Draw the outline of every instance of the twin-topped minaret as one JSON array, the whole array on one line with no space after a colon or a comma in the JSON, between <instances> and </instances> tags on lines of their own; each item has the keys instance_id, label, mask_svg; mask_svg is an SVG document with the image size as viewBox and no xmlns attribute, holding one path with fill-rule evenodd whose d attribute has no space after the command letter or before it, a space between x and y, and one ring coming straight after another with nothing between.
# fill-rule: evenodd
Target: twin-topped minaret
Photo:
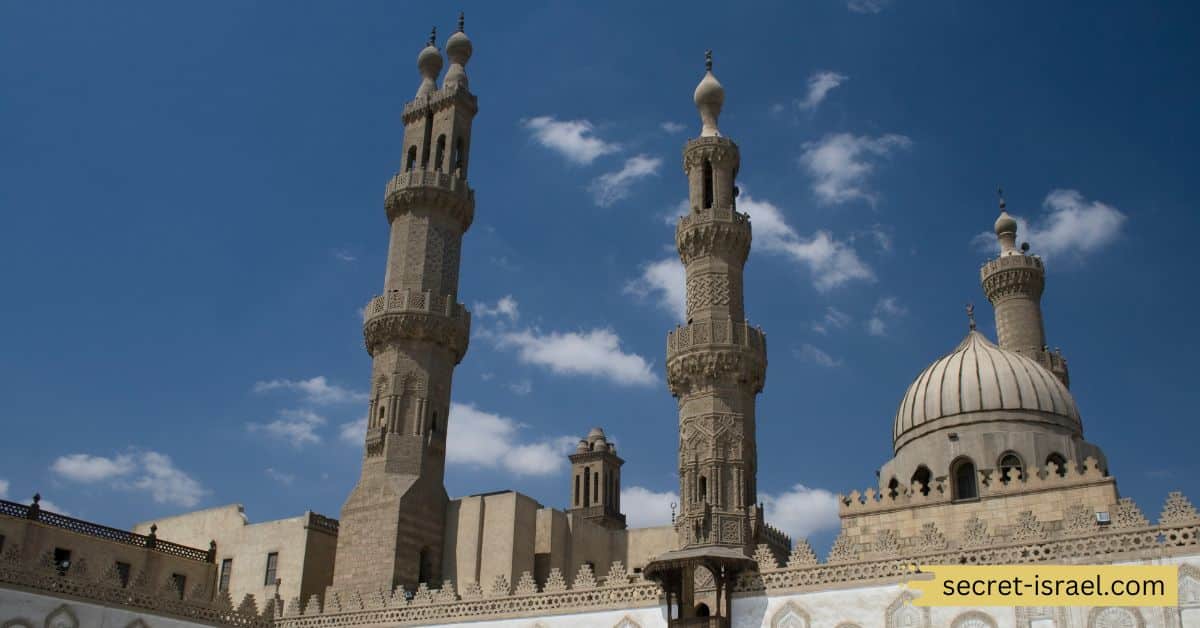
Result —
<instances>
[{"instance_id":1,"label":"twin-topped minaret","mask_svg":"<svg viewBox=\"0 0 1200 628\"><path fill-rule=\"evenodd\" d=\"M1001 213L993 226L1002 250L998 257L986 263L981 270L981 283L986 296L993 305L999 346L1033 359L1055 375L1065 385L1069 385L1069 374L1066 361L1058 351L1052 352L1047 347L1040 300L1045 286L1045 268L1039 256L1026 254L1027 246L1017 247L1017 221L1007 213L1005 202L1001 192L999 203Z\"/></svg>"},{"instance_id":2,"label":"twin-topped minaret","mask_svg":"<svg viewBox=\"0 0 1200 628\"><path fill-rule=\"evenodd\" d=\"M402 118L405 128L401 170L386 185L385 206L390 232L383 294L372 299L364 310L364 337L372 368L362 475L342 508L334 577L334 588L391 591L398 585L414 590L420 582L440 583L447 497L443 484L452 376L468 347L470 316L457 299L461 241L474 216L474 195L467 182L472 121L477 111L476 97L469 91L465 67L473 51L460 14L458 31L446 42L446 52L451 64L439 89L436 81L444 63L433 34L416 60L422 79L414 100L404 106Z\"/></svg>"}]
</instances>

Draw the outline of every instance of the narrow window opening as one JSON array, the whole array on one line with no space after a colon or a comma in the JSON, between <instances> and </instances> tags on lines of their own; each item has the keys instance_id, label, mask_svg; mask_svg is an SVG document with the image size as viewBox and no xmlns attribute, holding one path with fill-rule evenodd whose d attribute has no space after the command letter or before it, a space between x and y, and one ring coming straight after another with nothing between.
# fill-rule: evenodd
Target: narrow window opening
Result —
<instances>
[{"instance_id":1,"label":"narrow window opening","mask_svg":"<svg viewBox=\"0 0 1200 628\"><path fill-rule=\"evenodd\" d=\"M580 506L580 477L577 473L575 476L574 489L574 504L576 507Z\"/></svg>"},{"instance_id":2,"label":"narrow window opening","mask_svg":"<svg viewBox=\"0 0 1200 628\"><path fill-rule=\"evenodd\" d=\"M699 481L699 500L702 502L707 502L707 480L705 476L700 476Z\"/></svg>"},{"instance_id":3,"label":"narrow window opening","mask_svg":"<svg viewBox=\"0 0 1200 628\"><path fill-rule=\"evenodd\" d=\"M590 468L585 467L583 477L584 490L583 505L585 508L591 506L591 493L590 489L591 479Z\"/></svg>"},{"instance_id":4,"label":"narrow window opening","mask_svg":"<svg viewBox=\"0 0 1200 628\"><path fill-rule=\"evenodd\" d=\"M405 172L410 172L414 169L416 160L417 152L417 147L415 146L411 146L408 152L407 157L405 168Z\"/></svg>"},{"instance_id":5,"label":"narrow window opening","mask_svg":"<svg viewBox=\"0 0 1200 628\"><path fill-rule=\"evenodd\" d=\"M435 163L435 170L442 171L443 167L444 156L446 145L446 138L444 134L438 137L436 148Z\"/></svg>"},{"instance_id":6,"label":"narrow window opening","mask_svg":"<svg viewBox=\"0 0 1200 628\"><path fill-rule=\"evenodd\" d=\"M701 603L696 605L695 610L695 616L699 618L705 618L710 617L711 613L710 609L707 604Z\"/></svg>"},{"instance_id":7,"label":"narrow window opening","mask_svg":"<svg viewBox=\"0 0 1200 628\"><path fill-rule=\"evenodd\" d=\"M453 166L456 173L461 177L465 177L464 166L463 139L460 137L454 141L454 159Z\"/></svg>"},{"instance_id":8,"label":"narrow window opening","mask_svg":"<svg viewBox=\"0 0 1200 628\"><path fill-rule=\"evenodd\" d=\"M1018 456L1012 452L1008 452L1001 456L998 466L1000 473L1000 479L1002 483L1008 484L1010 480L1024 480L1024 475L1023 464Z\"/></svg>"},{"instance_id":9,"label":"narrow window opening","mask_svg":"<svg viewBox=\"0 0 1200 628\"><path fill-rule=\"evenodd\" d=\"M419 572L418 583L428 583L432 577L432 553L429 547L425 547L420 550L419 557Z\"/></svg>"},{"instance_id":10,"label":"narrow window opening","mask_svg":"<svg viewBox=\"0 0 1200 628\"><path fill-rule=\"evenodd\" d=\"M953 476L954 480L953 493L955 500L963 500L976 499L978 495L975 465L968 459L964 459L953 466Z\"/></svg>"},{"instance_id":11,"label":"narrow window opening","mask_svg":"<svg viewBox=\"0 0 1200 628\"><path fill-rule=\"evenodd\" d=\"M899 493L899 483L897 477L892 477L889 482L887 486L888 490L887 493L890 498L895 499Z\"/></svg>"},{"instance_id":12,"label":"narrow window opening","mask_svg":"<svg viewBox=\"0 0 1200 628\"><path fill-rule=\"evenodd\" d=\"M264 585L268 586L275 584L277 577L278 552L273 552L268 554L264 580Z\"/></svg>"},{"instance_id":13,"label":"narrow window opening","mask_svg":"<svg viewBox=\"0 0 1200 628\"><path fill-rule=\"evenodd\" d=\"M713 204L713 189L714 185L713 176L713 169L710 161L706 159L703 164L703 208L708 209L712 208Z\"/></svg>"},{"instance_id":14,"label":"narrow window opening","mask_svg":"<svg viewBox=\"0 0 1200 628\"><path fill-rule=\"evenodd\" d=\"M230 558L222 560L219 583L219 591L223 592L228 591L230 582L232 565L233 560Z\"/></svg>"},{"instance_id":15,"label":"narrow window opening","mask_svg":"<svg viewBox=\"0 0 1200 628\"><path fill-rule=\"evenodd\" d=\"M597 504L601 504L600 477L600 472L596 472L598 473L593 474L593 497Z\"/></svg>"},{"instance_id":16,"label":"narrow window opening","mask_svg":"<svg viewBox=\"0 0 1200 628\"><path fill-rule=\"evenodd\" d=\"M438 412L434 411L432 415L431 428L432 433L438 433Z\"/></svg>"},{"instance_id":17,"label":"narrow window opening","mask_svg":"<svg viewBox=\"0 0 1200 628\"><path fill-rule=\"evenodd\" d=\"M124 588L128 586L131 573L131 564L126 562L116 561L115 566L121 587Z\"/></svg>"},{"instance_id":18,"label":"narrow window opening","mask_svg":"<svg viewBox=\"0 0 1200 628\"><path fill-rule=\"evenodd\" d=\"M922 464L914 473L911 479L912 483L918 486L917 490L924 496L928 496L931 487L930 486L932 475L929 469Z\"/></svg>"},{"instance_id":19,"label":"narrow window opening","mask_svg":"<svg viewBox=\"0 0 1200 628\"><path fill-rule=\"evenodd\" d=\"M433 118L432 111L426 114L424 135L422 147L421 166L421 170L427 170L430 158L430 152L432 141L432 134Z\"/></svg>"},{"instance_id":20,"label":"narrow window opening","mask_svg":"<svg viewBox=\"0 0 1200 628\"><path fill-rule=\"evenodd\" d=\"M184 593L186 585L186 576L178 573L172 573L171 580L172 587L181 601L184 597Z\"/></svg>"},{"instance_id":21,"label":"narrow window opening","mask_svg":"<svg viewBox=\"0 0 1200 628\"><path fill-rule=\"evenodd\" d=\"M1046 462L1047 466L1051 466L1056 474L1060 477L1065 477L1067 472L1067 465L1065 457L1057 453L1053 453L1047 458Z\"/></svg>"},{"instance_id":22,"label":"narrow window opening","mask_svg":"<svg viewBox=\"0 0 1200 628\"><path fill-rule=\"evenodd\" d=\"M54 550L54 561L55 567L59 575L64 575L69 569L71 565L71 550L57 547Z\"/></svg>"}]
</instances>

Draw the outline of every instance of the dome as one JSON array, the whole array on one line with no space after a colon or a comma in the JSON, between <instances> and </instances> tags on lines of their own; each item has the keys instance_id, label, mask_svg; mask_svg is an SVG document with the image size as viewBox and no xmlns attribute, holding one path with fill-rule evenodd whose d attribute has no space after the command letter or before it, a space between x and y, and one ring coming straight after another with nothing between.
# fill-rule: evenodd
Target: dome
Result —
<instances>
[{"instance_id":1,"label":"dome","mask_svg":"<svg viewBox=\"0 0 1200 628\"><path fill-rule=\"evenodd\" d=\"M1016 233L1017 229L1017 222L1007 212L1002 210L994 225L994 230L997 235L1000 235L1006 233Z\"/></svg>"},{"instance_id":2,"label":"dome","mask_svg":"<svg viewBox=\"0 0 1200 628\"><path fill-rule=\"evenodd\" d=\"M1080 416L1068 388L1050 372L1032 359L998 347L977 331L972 330L956 349L927 367L908 388L895 415L893 435L896 449L920 435L939 428L980 421L1008 420L1042 422L1066 428L1077 434L1081 433Z\"/></svg>"},{"instance_id":3,"label":"dome","mask_svg":"<svg viewBox=\"0 0 1200 628\"><path fill-rule=\"evenodd\" d=\"M423 77L435 78L441 70L443 65L443 59L437 47L431 42L420 51L417 62L418 68Z\"/></svg>"}]
</instances>

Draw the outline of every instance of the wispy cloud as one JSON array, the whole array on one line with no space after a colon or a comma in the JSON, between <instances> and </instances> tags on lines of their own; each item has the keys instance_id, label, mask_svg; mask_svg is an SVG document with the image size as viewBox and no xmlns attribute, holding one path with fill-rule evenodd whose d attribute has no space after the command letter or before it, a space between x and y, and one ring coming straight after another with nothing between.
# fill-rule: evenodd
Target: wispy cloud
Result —
<instances>
[{"instance_id":1,"label":"wispy cloud","mask_svg":"<svg viewBox=\"0 0 1200 628\"><path fill-rule=\"evenodd\" d=\"M866 14L878 14L891 4L891 0L847 0L847 8L854 12Z\"/></svg>"},{"instance_id":2,"label":"wispy cloud","mask_svg":"<svg viewBox=\"0 0 1200 628\"><path fill-rule=\"evenodd\" d=\"M653 298L658 306L675 317L676 321L682 322L686 317L686 275L684 267L677 255L660 260L646 263L641 266L641 275L628 281L623 288L623 292L641 298Z\"/></svg>"},{"instance_id":3,"label":"wispy cloud","mask_svg":"<svg viewBox=\"0 0 1200 628\"><path fill-rule=\"evenodd\" d=\"M672 491L657 492L640 486L633 486L621 489L621 507L627 518L627 523L630 528L639 528L671 525L671 504L679 505L679 495Z\"/></svg>"},{"instance_id":4,"label":"wispy cloud","mask_svg":"<svg viewBox=\"0 0 1200 628\"><path fill-rule=\"evenodd\" d=\"M269 467L265 469L265 474L271 479L285 486L290 486L295 481L295 475L287 473Z\"/></svg>"},{"instance_id":5,"label":"wispy cloud","mask_svg":"<svg viewBox=\"0 0 1200 628\"><path fill-rule=\"evenodd\" d=\"M831 71L821 71L810 76L807 82L807 92L804 98L796 101L796 106L800 109L806 111L815 111L830 92L848 80L847 76Z\"/></svg>"},{"instance_id":6,"label":"wispy cloud","mask_svg":"<svg viewBox=\"0 0 1200 628\"><path fill-rule=\"evenodd\" d=\"M888 296L880 298L873 309L872 316L868 320L866 324L868 333L874 336L885 336L887 332L887 328L890 321L907 313L907 309L901 305L895 297Z\"/></svg>"},{"instance_id":7,"label":"wispy cloud","mask_svg":"<svg viewBox=\"0 0 1200 628\"><path fill-rule=\"evenodd\" d=\"M533 388L532 382L527 378L509 383L509 389L515 394L519 396L527 396L532 392Z\"/></svg>"},{"instance_id":8,"label":"wispy cloud","mask_svg":"<svg viewBox=\"0 0 1200 628\"><path fill-rule=\"evenodd\" d=\"M341 442L352 445L361 446L363 445L367 424L367 416L340 424L338 428L338 437Z\"/></svg>"},{"instance_id":9,"label":"wispy cloud","mask_svg":"<svg viewBox=\"0 0 1200 628\"><path fill-rule=\"evenodd\" d=\"M912 143L910 139L902 135L888 134L876 137L858 136L848 133L829 134L819 141L806 143L804 152L800 158L800 163L813 179L812 190L821 203L838 204L859 200L874 204L878 199L878 193L871 189L869 180L878 160L890 156L899 150L907 149Z\"/></svg>"},{"instance_id":10,"label":"wispy cloud","mask_svg":"<svg viewBox=\"0 0 1200 628\"><path fill-rule=\"evenodd\" d=\"M325 376L318 376L305 380L298 380L278 379L256 382L253 387L253 393L263 393L282 390L301 393L306 401L317 404L329 404L355 402L365 402L368 398L367 393L355 391L330 383Z\"/></svg>"},{"instance_id":11,"label":"wispy cloud","mask_svg":"<svg viewBox=\"0 0 1200 628\"><path fill-rule=\"evenodd\" d=\"M514 322L519 318L519 306L517 300L511 295L506 295L498 300L495 305L491 305L481 302L474 303L474 315L479 318L502 317Z\"/></svg>"},{"instance_id":12,"label":"wispy cloud","mask_svg":"<svg viewBox=\"0 0 1200 628\"><path fill-rule=\"evenodd\" d=\"M520 362L546 368L555 374L591 376L624 386L651 386L658 381L646 360L639 355L625 352L621 347L621 340L613 330L605 328L576 332L544 332L535 328L514 331L502 330L491 332L481 332L481 336L488 338L500 349L515 349Z\"/></svg>"},{"instance_id":13,"label":"wispy cloud","mask_svg":"<svg viewBox=\"0 0 1200 628\"><path fill-rule=\"evenodd\" d=\"M660 124L660 128L667 133L672 134L680 133L686 129L686 125L673 121L667 121Z\"/></svg>"},{"instance_id":14,"label":"wispy cloud","mask_svg":"<svg viewBox=\"0 0 1200 628\"><path fill-rule=\"evenodd\" d=\"M791 489L780 494L760 494L760 499L763 503L767 521L785 532L795 540L806 538L816 532L837 528L839 524L837 497L825 489L810 488L802 484L796 484Z\"/></svg>"},{"instance_id":15,"label":"wispy cloud","mask_svg":"<svg viewBox=\"0 0 1200 628\"><path fill-rule=\"evenodd\" d=\"M812 328L814 332L824 335L828 334L831 330L844 329L852 320L851 316L832 306L828 306L822 319L813 323Z\"/></svg>"},{"instance_id":16,"label":"wispy cloud","mask_svg":"<svg viewBox=\"0 0 1200 628\"><path fill-rule=\"evenodd\" d=\"M317 430L326 423L326 419L310 410L302 409L284 409L279 412L279 417L268 422L251 422L246 425L247 430L252 433L259 433L285 442L298 449L310 444L319 444L322 440Z\"/></svg>"},{"instance_id":17,"label":"wispy cloud","mask_svg":"<svg viewBox=\"0 0 1200 628\"><path fill-rule=\"evenodd\" d=\"M843 363L842 359L835 358L825 351L807 343L801 346L795 353L802 360L827 368L840 367Z\"/></svg>"},{"instance_id":18,"label":"wispy cloud","mask_svg":"<svg viewBox=\"0 0 1200 628\"><path fill-rule=\"evenodd\" d=\"M1047 259L1057 256L1067 256L1080 260L1092 253L1108 246L1119 237L1128 217L1113 206L1100 201L1089 201L1079 191L1071 189L1054 189L1043 200L1044 213L1031 222L1019 216L1013 215L1018 223L1018 236L1020 240L1029 242L1034 252ZM998 243L994 233L990 230L976 236L974 240L976 244L989 249L998 249Z\"/></svg>"},{"instance_id":19,"label":"wispy cloud","mask_svg":"<svg viewBox=\"0 0 1200 628\"><path fill-rule=\"evenodd\" d=\"M577 438L572 436L562 436L526 441L520 438L522 425L514 419L479 409L474 404L451 402L448 427L447 463L489 469L501 469L517 475L543 476L558 473L565 464L566 458Z\"/></svg>"},{"instance_id":20,"label":"wispy cloud","mask_svg":"<svg viewBox=\"0 0 1200 628\"><path fill-rule=\"evenodd\" d=\"M49 470L63 480L87 484L108 483L113 489L134 490L148 493L155 502L190 508L195 506L209 491L187 473L177 468L168 455L153 451L134 451L129 453L108 457L85 454L69 454L56 459Z\"/></svg>"},{"instance_id":21,"label":"wispy cloud","mask_svg":"<svg viewBox=\"0 0 1200 628\"><path fill-rule=\"evenodd\" d=\"M615 152L621 148L618 144L605 141L595 136L593 124L586 120L570 120L560 121L551 116L540 116L523 120L522 125L531 132L534 140L543 146L556 152L577 165L589 165L598 157Z\"/></svg>"},{"instance_id":22,"label":"wispy cloud","mask_svg":"<svg viewBox=\"0 0 1200 628\"><path fill-rule=\"evenodd\" d=\"M345 249L337 249L332 252L333 257L341 262L350 263L354 262L358 259L351 252Z\"/></svg>"},{"instance_id":23,"label":"wispy cloud","mask_svg":"<svg viewBox=\"0 0 1200 628\"><path fill-rule=\"evenodd\" d=\"M781 210L770 201L754 199L744 192L738 202L739 209L750 215L755 235L755 250L783 256L808 268L812 275L814 286L823 292L851 281L859 280L872 281L875 276L870 267L863 261L850 243L838 240L828 231L820 230L807 237L802 237L787 223Z\"/></svg>"},{"instance_id":24,"label":"wispy cloud","mask_svg":"<svg viewBox=\"0 0 1200 628\"><path fill-rule=\"evenodd\" d=\"M620 170L603 174L594 179L588 188L598 206L607 207L630 196L632 186L635 182L646 177L657 175L662 163L662 159L642 154L627 159Z\"/></svg>"}]
</instances>

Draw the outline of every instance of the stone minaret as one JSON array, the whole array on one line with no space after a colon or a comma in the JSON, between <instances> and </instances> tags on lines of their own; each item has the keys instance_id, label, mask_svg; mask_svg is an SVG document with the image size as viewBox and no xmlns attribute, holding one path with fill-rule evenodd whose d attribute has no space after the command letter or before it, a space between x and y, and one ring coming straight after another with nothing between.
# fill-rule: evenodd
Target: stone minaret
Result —
<instances>
[{"instance_id":1,"label":"stone minaret","mask_svg":"<svg viewBox=\"0 0 1200 628\"><path fill-rule=\"evenodd\" d=\"M422 82L413 101L404 106L402 119L405 126L402 168L386 185L385 204L390 233L383 294L372 299L364 310L364 339L373 363L362 475L342 508L333 587L391 591L397 585L412 589L420 582L440 583L447 494L443 486L447 427L453 371L468 347L470 316L457 297L461 239L473 220L474 197L467 180L471 125L477 110L476 97L469 92L464 68L473 49L460 25L445 47L451 64L440 90L435 83L444 62L432 36L417 58Z\"/></svg>"},{"instance_id":2,"label":"stone minaret","mask_svg":"<svg viewBox=\"0 0 1200 628\"><path fill-rule=\"evenodd\" d=\"M1066 385L1070 385L1067 363L1059 351L1052 352L1047 348L1040 301L1045 285L1045 270L1041 257L1026 254L1028 245L1017 247L1017 222L1007 212L1002 194L999 201L1001 213L993 226L1002 250L998 257L986 263L981 270L981 283L986 296L993 305L999 346L1004 349L1019 353L1037 361L1057 376Z\"/></svg>"},{"instance_id":3,"label":"stone minaret","mask_svg":"<svg viewBox=\"0 0 1200 628\"><path fill-rule=\"evenodd\" d=\"M667 375L669 388L678 401L680 429L679 462L681 505L675 524L682 547L721 546L749 552L760 533L761 513L757 507L755 397L763 388L766 365L765 334L745 320L743 301L743 268L751 246L751 227L748 216L735 210L737 190L734 184L740 161L738 145L718 132L717 124L725 91L711 72L711 54L706 60L706 73L693 95L703 123L701 136L686 143L682 160L689 183L690 212L677 224L676 245L686 270L687 322L667 335Z\"/></svg>"},{"instance_id":4,"label":"stone minaret","mask_svg":"<svg viewBox=\"0 0 1200 628\"><path fill-rule=\"evenodd\" d=\"M615 444L608 442L602 428L592 428L586 439L580 440L575 452L568 457L572 465L571 500L568 511L574 515L611 529L626 529L626 517L621 513L620 498L620 472L624 461L617 456Z\"/></svg>"}]
</instances>

